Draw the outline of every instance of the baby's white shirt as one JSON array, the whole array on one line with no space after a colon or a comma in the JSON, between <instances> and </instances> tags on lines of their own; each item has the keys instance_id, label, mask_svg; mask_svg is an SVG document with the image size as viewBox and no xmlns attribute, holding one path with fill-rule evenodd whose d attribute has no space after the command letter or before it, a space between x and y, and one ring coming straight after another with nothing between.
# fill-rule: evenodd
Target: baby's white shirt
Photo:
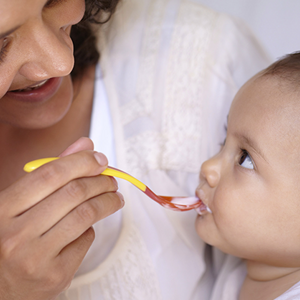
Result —
<instances>
[{"instance_id":1,"label":"baby's white shirt","mask_svg":"<svg viewBox=\"0 0 300 300\"><path fill-rule=\"evenodd\" d=\"M300 281L297 283L288 290L281 295L275 299L273 300L299 300L300 298Z\"/></svg>"}]
</instances>

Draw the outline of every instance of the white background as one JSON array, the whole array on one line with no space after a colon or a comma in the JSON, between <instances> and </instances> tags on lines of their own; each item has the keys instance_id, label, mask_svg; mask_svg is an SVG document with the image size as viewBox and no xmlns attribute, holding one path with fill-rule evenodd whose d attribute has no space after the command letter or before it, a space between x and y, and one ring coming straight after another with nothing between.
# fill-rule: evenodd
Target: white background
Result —
<instances>
[{"instance_id":1,"label":"white background","mask_svg":"<svg viewBox=\"0 0 300 300\"><path fill-rule=\"evenodd\" d=\"M273 59L274 60L288 53L300 50L300 0L192 0L201 3L218 11L221 11L244 20L246 24L250 27L261 43Z\"/></svg>"}]
</instances>

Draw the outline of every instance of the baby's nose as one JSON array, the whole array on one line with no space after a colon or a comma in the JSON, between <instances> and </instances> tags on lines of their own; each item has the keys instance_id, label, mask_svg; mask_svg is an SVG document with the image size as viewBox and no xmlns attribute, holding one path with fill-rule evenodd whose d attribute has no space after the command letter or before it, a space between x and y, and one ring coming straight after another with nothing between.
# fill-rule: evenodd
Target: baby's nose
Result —
<instances>
[{"instance_id":1,"label":"baby's nose","mask_svg":"<svg viewBox=\"0 0 300 300\"><path fill-rule=\"evenodd\" d=\"M202 180L206 180L210 187L212 188L216 187L219 181L220 177L220 171L219 160L217 156L215 156L210 159L204 162L201 167L200 178L201 182Z\"/></svg>"}]
</instances>

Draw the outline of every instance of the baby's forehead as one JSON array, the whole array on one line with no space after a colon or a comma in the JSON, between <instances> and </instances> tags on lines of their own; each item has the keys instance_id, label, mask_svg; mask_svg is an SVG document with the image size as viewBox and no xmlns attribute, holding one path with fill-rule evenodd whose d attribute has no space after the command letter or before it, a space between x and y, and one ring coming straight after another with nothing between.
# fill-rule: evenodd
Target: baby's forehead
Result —
<instances>
[{"instance_id":1,"label":"baby's forehead","mask_svg":"<svg viewBox=\"0 0 300 300\"><path fill-rule=\"evenodd\" d=\"M299 118L300 114L300 84L296 86L294 81L280 76L272 75L258 74L258 76L255 76L251 82L250 80L250 89L254 89L257 94L257 101L256 105L260 105L266 108L266 116L273 113L276 117L280 117L280 121L293 121L294 125Z\"/></svg>"},{"instance_id":2,"label":"baby's forehead","mask_svg":"<svg viewBox=\"0 0 300 300\"><path fill-rule=\"evenodd\" d=\"M282 80L276 76L266 76L258 74L247 82L238 93L233 102L228 119L228 128L233 131L243 131L257 139L258 143L264 144L264 147L277 147L279 151L295 153L295 150L300 151L300 89L292 87L289 83Z\"/></svg>"},{"instance_id":3,"label":"baby's forehead","mask_svg":"<svg viewBox=\"0 0 300 300\"><path fill-rule=\"evenodd\" d=\"M297 116L300 109L300 83L296 85L290 81L274 75L266 75L263 73L259 73L244 84L244 86L240 89L235 98L232 106L234 106L237 101L237 106L244 107L251 110L263 109L267 117L275 113L286 114L287 116L296 114Z\"/></svg>"}]
</instances>

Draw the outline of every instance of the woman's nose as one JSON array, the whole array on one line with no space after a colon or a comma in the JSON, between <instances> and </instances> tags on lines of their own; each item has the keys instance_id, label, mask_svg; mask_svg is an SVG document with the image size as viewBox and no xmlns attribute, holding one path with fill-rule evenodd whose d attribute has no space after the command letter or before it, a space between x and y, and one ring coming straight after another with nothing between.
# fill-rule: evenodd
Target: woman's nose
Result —
<instances>
[{"instance_id":1,"label":"woman's nose","mask_svg":"<svg viewBox=\"0 0 300 300\"><path fill-rule=\"evenodd\" d=\"M27 42L22 50L25 56L25 58L19 70L19 74L33 81L38 81L53 77L60 77L68 75L71 71L74 65L73 50L73 44L65 28L61 28L56 31L52 28L43 23L38 27L32 27L32 34L29 42Z\"/></svg>"},{"instance_id":2,"label":"woman's nose","mask_svg":"<svg viewBox=\"0 0 300 300\"><path fill-rule=\"evenodd\" d=\"M220 178L220 161L218 155L217 155L204 162L201 167L200 177L200 181L205 180L206 180L210 187L213 188L217 186L219 182Z\"/></svg>"}]
</instances>

